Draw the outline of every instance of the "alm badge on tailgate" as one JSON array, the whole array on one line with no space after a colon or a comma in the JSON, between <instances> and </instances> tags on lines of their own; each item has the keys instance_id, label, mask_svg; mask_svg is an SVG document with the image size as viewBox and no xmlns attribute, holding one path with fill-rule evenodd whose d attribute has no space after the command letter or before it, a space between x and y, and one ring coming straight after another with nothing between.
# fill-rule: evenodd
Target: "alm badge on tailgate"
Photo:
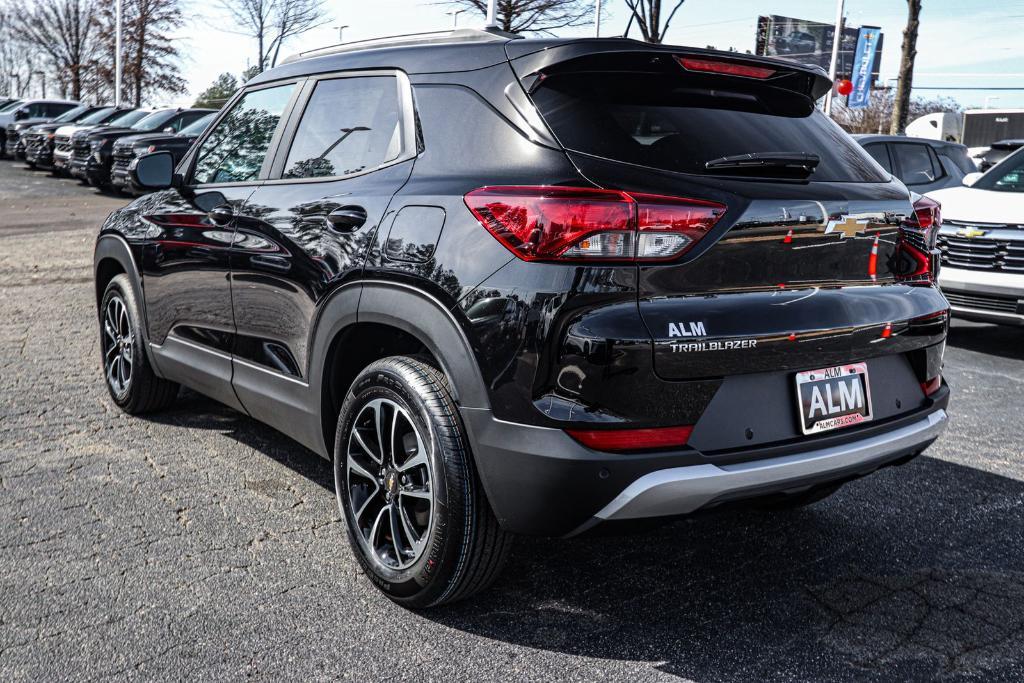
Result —
<instances>
[{"instance_id":1,"label":"alm badge on tailgate","mask_svg":"<svg viewBox=\"0 0 1024 683\"><path fill-rule=\"evenodd\" d=\"M801 427L804 434L819 433L872 420L870 393L866 363L855 363L846 365L801 372L796 375L799 410L801 414Z\"/></svg>"}]
</instances>

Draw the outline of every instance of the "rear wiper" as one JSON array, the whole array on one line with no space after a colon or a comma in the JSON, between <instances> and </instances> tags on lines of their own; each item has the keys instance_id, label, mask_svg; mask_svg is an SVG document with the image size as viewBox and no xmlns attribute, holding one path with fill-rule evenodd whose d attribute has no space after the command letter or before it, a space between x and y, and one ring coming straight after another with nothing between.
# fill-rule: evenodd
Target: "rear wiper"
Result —
<instances>
[{"instance_id":1,"label":"rear wiper","mask_svg":"<svg viewBox=\"0 0 1024 683\"><path fill-rule=\"evenodd\" d=\"M759 152L716 158L705 163L705 167L709 170L739 171L751 174L770 170L777 174L791 175L795 177L805 177L813 173L820 162L820 157L814 153L792 152Z\"/></svg>"}]
</instances>

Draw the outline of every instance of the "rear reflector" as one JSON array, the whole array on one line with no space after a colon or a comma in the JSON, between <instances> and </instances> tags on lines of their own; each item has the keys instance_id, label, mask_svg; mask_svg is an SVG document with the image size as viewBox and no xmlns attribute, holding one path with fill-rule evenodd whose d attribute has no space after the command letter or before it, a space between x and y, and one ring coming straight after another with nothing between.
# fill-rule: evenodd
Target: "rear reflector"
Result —
<instances>
[{"instance_id":1,"label":"rear reflector","mask_svg":"<svg viewBox=\"0 0 1024 683\"><path fill-rule=\"evenodd\" d=\"M942 382L941 375L930 379L923 383L921 385L922 390L926 397L934 394L941 388Z\"/></svg>"},{"instance_id":2,"label":"rear reflector","mask_svg":"<svg viewBox=\"0 0 1024 683\"><path fill-rule=\"evenodd\" d=\"M677 61L686 69L690 71L708 72L713 73L759 79L765 79L774 75L776 70L769 68L742 64L726 61L693 58L689 57L676 57Z\"/></svg>"},{"instance_id":3,"label":"rear reflector","mask_svg":"<svg viewBox=\"0 0 1024 683\"><path fill-rule=\"evenodd\" d=\"M490 186L471 191L465 197L465 202L475 216L488 231L516 256L527 261L544 260L567 261L655 261L676 258L692 248L715 224L725 212L725 206L709 201L599 189L550 186Z\"/></svg>"},{"instance_id":4,"label":"rear reflector","mask_svg":"<svg viewBox=\"0 0 1024 683\"><path fill-rule=\"evenodd\" d=\"M685 446L693 430L693 426L679 426L675 427L638 429L588 430L566 430L569 435L588 448L601 451L618 452L649 450Z\"/></svg>"}]
</instances>

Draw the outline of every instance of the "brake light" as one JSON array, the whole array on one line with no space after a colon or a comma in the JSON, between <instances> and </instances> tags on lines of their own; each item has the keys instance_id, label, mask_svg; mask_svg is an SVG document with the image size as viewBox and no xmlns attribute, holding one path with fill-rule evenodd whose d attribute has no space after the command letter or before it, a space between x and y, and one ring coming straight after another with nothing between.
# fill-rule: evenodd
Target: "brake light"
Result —
<instances>
[{"instance_id":1,"label":"brake light","mask_svg":"<svg viewBox=\"0 0 1024 683\"><path fill-rule=\"evenodd\" d=\"M717 73L728 75L760 79L765 79L774 75L777 71L770 68L740 64L735 62L693 58L689 57L676 57L677 61L686 69L690 71Z\"/></svg>"},{"instance_id":2,"label":"brake light","mask_svg":"<svg viewBox=\"0 0 1024 683\"><path fill-rule=\"evenodd\" d=\"M933 199L919 195L913 206L913 215L905 220L899 231L899 242L896 252L896 279L909 284L917 284L932 285L937 278L939 265L939 253L935 246L938 231L941 226L941 205Z\"/></svg>"},{"instance_id":3,"label":"brake light","mask_svg":"<svg viewBox=\"0 0 1024 683\"><path fill-rule=\"evenodd\" d=\"M569 435L583 445L594 450L613 452L621 452L660 449L685 446L693 430L693 426L677 426L673 427L638 429L566 430Z\"/></svg>"},{"instance_id":4,"label":"brake light","mask_svg":"<svg viewBox=\"0 0 1024 683\"><path fill-rule=\"evenodd\" d=\"M715 224L725 212L725 206L707 201L600 189L547 186L491 186L474 190L465 196L465 202L474 215L489 232L516 256L527 261L545 260L582 261L594 260L617 261L656 261L678 257L693 247Z\"/></svg>"}]
</instances>

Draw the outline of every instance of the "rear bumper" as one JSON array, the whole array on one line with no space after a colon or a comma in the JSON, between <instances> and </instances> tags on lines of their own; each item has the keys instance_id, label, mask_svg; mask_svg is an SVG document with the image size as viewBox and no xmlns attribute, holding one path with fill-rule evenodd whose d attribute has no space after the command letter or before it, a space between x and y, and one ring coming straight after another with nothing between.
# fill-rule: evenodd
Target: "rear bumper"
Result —
<instances>
[{"instance_id":1,"label":"rear bumper","mask_svg":"<svg viewBox=\"0 0 1024 683\"><path fill-rule=\"evenodd\" d=\"M940 287L949 300L954 316L964 319L1002 324L1024 325L1024 273L998 272L957 268L944 266L940 271L939 281Z\"/></svg>"},{"instance_id":2,"label":"rear bumper","mask_svg":"<svg viewBox=\"0 0 1024 683\"><path fill-rule=\"evenodd\" d=\"M820 482L871 472L886 462L917 453L935 440L946 427L948 420L945 410L939 409L910 425L879 435L839 446L817 449L792 455L729 465L708 464L659 470L636 480L607 505L595 514L593 520L582 528L600 521L669 516L689 513L716 502L771 493L803 489Z\"/></svg>"},{"instance_id":3,"label":"rear bumper","mask_svg":"<svg viewBox=\"0 0 1024 683\"><path fill-rule=\"evenodd\" d=\"M507 422L494 418L489 409L462 409L462 413L483 485L500 524L508 531L531 535L564 536L582 532L603 521L684 515L728 501L797 491L821 484L858 477L890 464L895 464L921 452L946 428L949 391L944 386L924 408L873 426L782 445L765 446L725 456L707 456L692 448L669 452L630 454L598 453L582 446L560 430Z\"/></svg>"}]
</instances>

